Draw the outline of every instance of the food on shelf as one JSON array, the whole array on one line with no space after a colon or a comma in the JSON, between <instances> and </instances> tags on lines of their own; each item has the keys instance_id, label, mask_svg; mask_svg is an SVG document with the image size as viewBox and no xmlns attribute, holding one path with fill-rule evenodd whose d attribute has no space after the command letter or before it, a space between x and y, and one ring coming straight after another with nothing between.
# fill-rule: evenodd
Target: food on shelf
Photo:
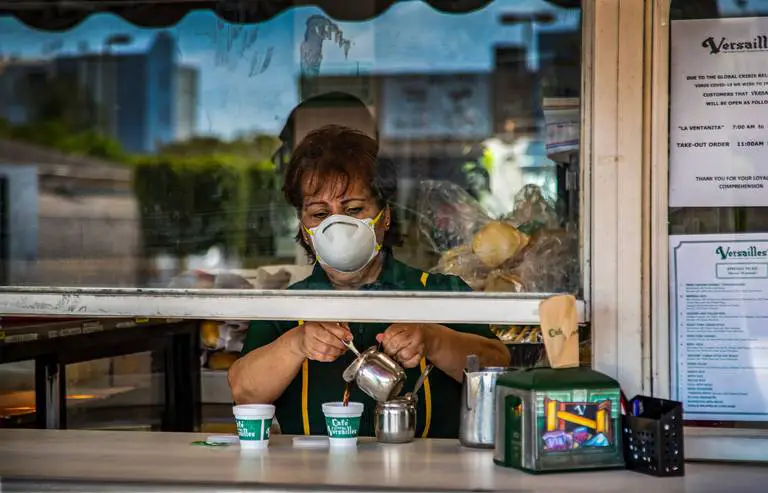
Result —
<instances>
[{"instance_id":1,"label":"food on shelf","mask_svg":"<svg viewBox=\"0 0 768 493\"><path fill-rule=\"evenodd\" d=\"M219 346L219 327L221 323L216 321L203 321L200 327L201 341L204 347L214 349Z\"/></svg>"},{"instance_id":2,"label":"food on shelf","mask_svg":"<svg viewBox=\"0 0 768 493\"><path fill-rule=\"evenodd\" d=\"M212 370L228 370L232 364L236 361L240 354L238 353L218 351L209 354L207 357L207 367Z\"/></svg>"},{"instance_id":3,"label":"food on shelf","mask_svg":"<svg viewBox=\"0 0 768 493\"><path fill-rule=\"evenodd\" d=\"M485 265L490 268L496 268L505 262L511 259L522 249L528 244L529 238L512 225L508 223L499 221L492 221L482 228L474 237L472 243L472 250Z\"/></svg>"},{"instance_id":4,"label":"food on shelf","mask_svg":"<svg viewBox=\"0 0 768 493\"><path fill-rule=\"evenodd\" d=\"M538 343L542 343L541 331L539 326L508 325L510 326L491 325L491 329L501 341L507 344Z\"/></svg>"},{"instance_id":5,"label":"food on shelf","mask_svg":"<svg viewBox=\"0 0 768 493\"><path fill-rule=\"evenodd\" d=\"M581 366L590 366L592 362L591 340L585 340L581 342L579 349L579 358Z\"/></svg>"}]
</instances>

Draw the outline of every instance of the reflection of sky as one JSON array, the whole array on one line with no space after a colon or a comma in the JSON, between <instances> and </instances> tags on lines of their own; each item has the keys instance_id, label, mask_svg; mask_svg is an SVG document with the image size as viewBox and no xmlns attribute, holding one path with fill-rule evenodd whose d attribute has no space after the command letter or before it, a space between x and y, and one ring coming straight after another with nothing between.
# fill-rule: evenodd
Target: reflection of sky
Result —
<instances>
[{"instance_id":1,"label":"reflection of sky","mask_svg":"<svg viewBox=\"0 0 768 493\"><path fill-rule=\"evenodd\" d=\"M727 16L767 15L768 11L768 1L764 0L718 0L718 9L721 16Z\"/></svg>"},{"instance_id":2,"label":"reflection of sky","mask_svg":"<svg viewBox=\"0 0 768 493\"><path fill-rule=\"evenodd\" d=\"M181 63L196 66L200 73L200 104L198 132L230 137L242 132L257 131L277 133L298 100L299 47L303 39L305 21L310 15L323 13L319 8L301 6L261 24L240 26L224 23L208 11L193 11L171 29L177 37ZM345 36L353 42L347 58L335 43L325 41L323 49L323 73L352 73L358 70L379 73L407 72L428 73L468 70L490 71L493 64L493 47L500 44L529 44L524 26L500 26L498 16L503 12L525 13L545 10L557 14L556 22L539 30L572 30L578 27L579 13L556 8L540 0L500 0L482 10L462 15L442 14L422 2L412 1L398 3L377 18L363 22L338 24ZM138 42L157 31L140 28L109 14L93 15L71 30L61 33L42 32L29 28L13 18L0 18L0 53L30 59L43 57L43 47L54 41L62 41L64 51L74 51L79 42L87 42L92 50L99 50L109 34L128 33ZM268 66L261 72L271 48L272 52Z\"/></svg>"}]
</instances>

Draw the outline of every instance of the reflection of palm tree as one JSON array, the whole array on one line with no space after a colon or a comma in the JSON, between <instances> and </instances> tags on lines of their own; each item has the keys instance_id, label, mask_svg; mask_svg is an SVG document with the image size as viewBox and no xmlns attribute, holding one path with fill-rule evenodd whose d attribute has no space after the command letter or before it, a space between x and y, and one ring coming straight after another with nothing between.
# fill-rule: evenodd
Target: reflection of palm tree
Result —
<instances>
[{"instance_id":1,"label":"reflection of palm tree","mask_svg":"<svg viewBox=\"0 0 768 493\"><path fill-rule=\"evenodd\" d=\"M351 41L345 38L340 28L334 23L324 16L320 15L313 15L307 18L305 36L300 48L301 52L301 70L303 75L315 76L319 75L320 68L322 61L322 49L324 40L333 40L338 46L344 50L345 56L347 56L351 45Z\"/></svg>"}]
</instances>

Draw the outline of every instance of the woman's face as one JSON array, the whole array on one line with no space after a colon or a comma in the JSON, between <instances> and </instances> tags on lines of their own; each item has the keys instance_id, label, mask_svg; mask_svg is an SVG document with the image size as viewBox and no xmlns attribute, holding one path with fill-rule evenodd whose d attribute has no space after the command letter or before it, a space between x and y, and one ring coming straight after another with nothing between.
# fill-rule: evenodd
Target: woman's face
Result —
<instances>
[{"instance_id":1,"label":"woman's face","mask_svg":"<svg viewBox=\"0 0 768 493\"><path fill-rule=\"evenodd\" d=\"M328 180L319 187L314 186L309 177L302 188L305 190L300 218L303 225L309 229L316 227L325 219L332 215L345 215L360 219L373 219L379 214L380 210L369 186L360 179L350 181L348 187L344 188L345 180L341 177ZM375 229L378 243L381 243L390 224L390 216L388 208L376 224ZM305 241L310 244L306 231L303 231Z\"/></svg>"}]
</instances>

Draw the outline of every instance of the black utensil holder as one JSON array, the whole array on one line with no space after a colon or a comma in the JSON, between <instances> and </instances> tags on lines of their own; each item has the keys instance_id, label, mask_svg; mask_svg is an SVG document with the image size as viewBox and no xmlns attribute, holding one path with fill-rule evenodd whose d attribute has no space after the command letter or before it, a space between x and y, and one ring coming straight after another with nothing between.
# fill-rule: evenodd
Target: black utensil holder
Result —
<instances>
[{"instance_id":1,"label":"black utensil holder","mask_svg":"<svg viewBox=\"0 0 768 493\"><path fill-rule=\"evenodd\" d=\"M658 477L684 476L685 467L683 427L683 408L680 402L644 396L636 396L628 404L627 414L622 418L624 438L623 443L625 461L627 469Z\"/></svg>"}]
</instances>

